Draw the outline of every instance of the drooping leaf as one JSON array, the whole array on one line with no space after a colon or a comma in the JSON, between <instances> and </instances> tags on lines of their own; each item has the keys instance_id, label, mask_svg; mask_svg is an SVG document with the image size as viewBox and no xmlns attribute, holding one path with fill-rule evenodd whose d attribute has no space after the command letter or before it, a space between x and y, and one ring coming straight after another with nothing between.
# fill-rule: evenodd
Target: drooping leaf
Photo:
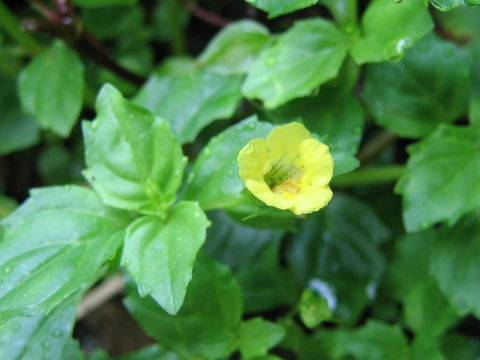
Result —
<instances>
[{"instance_id":1,"label":"drooping leaf","mask_svg":"<svg viewBox=\"0 0 480 360\"><path fill-rule=\"evenodd\" d=\"M480 190L477 185L480 180L480 144L478 140L478 131L474 128L447 126L443 126L429 137L409 148L410 157L407 163L406 171L399 181L395 190L403 196L403 213L404 223L407 231L412 232L428 228L436 223L445 221L449 224L454 224L462 215L480 207Z\"/></svg>"},{"instance_id":2,"label":"drooping leaf","mask_svg":"<svg viewBox=\"0 0 480 360\"><path fill-rule=\"evenodd\" d=\"M176 316L167 315L151 298L140 298L136 293L136 289L132 289L125 302L128 309L139 322L148 334L167 347L173 350L179 358L189 358L216 359L226 357L238 348L236 333L242 316L242 306L241 289L234 277L227 267L200 253L194 268L192 281L189 286L184 305Z\"/></svg>"},{"instance_id":3,"label":"drooping leaf","mask_svg":"<svg viewBox=\"0 0 480 360\"><path fill-rule=\"evenodd\" d=\"M470 57L468 51L433 35L424 39L407 52L403 60L399 62L378 64L367 67L366 81L363 96L376 121L382 126L401 136L414 138L426 136L436 129L439 124L452 122L467 111L470 89Z\"/></svg>"},{"instance_id":4,"label":"drooping leaf","mask_svg":"<svg viewBox=\"0 0 480 360\"><path fill-rule=\"evenodd\" d=\"M155 214L169 206L175 200L175 193L180 185L186 161L181 148L171 132L167 122L155 116L148 111L124 99L120 93L110 85L105 85L99 94L96 107L97 111L97 118L92 122L83 122L83 131L85 140L87 169L83 173L106 204L120 208L137 211L147 214Z\"/></svg>"},{"instance_id":5,"label":"drooping leaf","mask_svg":"<svg viewBox=\"0 0 480 360\"><path fill-rule=\"evenodd\" d=\"M61 41L57 40L44 52L33 60L19 75L18 84L19 95L22 107L25 112L34 116L42 128L53 132L64 137L68 136L79 115L83 102L83 93L85 85L84 74L84 66L76 53L71 50Z\"/></svg>"},{"instance_id":6,"label":"drooping leaf","mask_svg":"<svg viewBox=\"0 0 480 360\"><path fill-rule=\"evenodd\" d=\"M152 76L135 97L134 101L150 110L157 115L167 119L173 132L182 144L193 141L202 129L215 120L226 119L232 116L241 98L240 88L242 76L237 74L220 74L196 66L189 61L182 59L173 59L162 66L159 71Z\"/></svg>"},{"instance_id":7,"label":"drooping leaf","mask_svg":"<svg viewBox=\"0 0 480 360\"><path fill-rule=\"evenodd\" d=\"M273 108L283 104L292 99L308 95L322 84L336 76L344 60L349 46L346 38L334 23L318 18L313 19L297 21L292 28L279 36L276 41L272 43L262 51L250 70L242 88L243 94L248 98L257 98L262 100L267 108Z\"/></svg>"},{"instance_id":8,"label":"drooping leaf","mask_svg":"<svg viewBox=\"0 0 480 360\"><path fill-rule=\"evenodd\" d=\"M0 121L0 154L4 155L14 151L25 149L37 143L40 138L40 133L39 128L33 117L25 114L20 110L20 105L15 92L11 90L15 87L14 78L0 76L0 108L2 113Z\"/></svg>"},{"instance_id":9,"label":"drooping leaf","mask_svg":"<svg viewBox=\"0 0 480 360\"><path fill-rule=\"evenodd\" d=\"M268 41L270 37L268 29L259 23L249 20L243 20L234 23L226 27L215 36L199 56L198 61L203 65L217 72L226 74L237 73L244 73L249 70L258 54Z\"/></svg>"},{"instance_id":10,"label":"drooping leaf","mask_svg":"<svg viewBox=\"0 0 480 360\"><path fill-rule=\"evenodd\" d=\"M166 220L151 216L140 217L129 226L126 232L125 243L122 255L122 264L126 266L136 283L141 296L151 295L169 314L176 314L182 305L198 251L205 241L205 236L208 220L196 202L180 202L169 210Z\"/></svg>"},{"instance_id":11,"label":"drooping leaf","mask_svg":"<svg viewBox=\"0 0 480 360\"><path fill-rule=\"evenodd\" d=\"M330 309L339 317L346 321L355 321L367 303L375 297L375 291L383 274L385 263L384 256L377 246L388 238L389 232L371 209L359 201L336 192L332 201L325 209L309 217L302 225L287 255L291 266L301 286L309 287L328 300Z\"/></svg>"},{"instance_id":12,"label":"drooping leaf","mask_svg":"<svg viewBox=\"0 0 480 360\"><path fill-rule=\"evenodd\" d=\"M122 243L125 228L131 220L130 216L122 212L104 206L98 196L89 189L73 186L32 189L30 198L12 214L2 222L3 235L0 244L0 319L21 315L29 316L50 311L61 302L76 291L92 285L108 267L108 263L113 259Z\"/></svg>"},{"instance_id":13,"label":"drooping leaf","mask_svg":"<svg viewBox=\"0 0 480 360\"><path fill-rule=\"evenodd\" d=\"M317 3L319 0L245 0L250 4L256 7L269 13L269 18L275 17L293 12L297 10L311 6Z\"/></svg>"},{"instance_id":14,"label":"drooping leaf","mask_svg":"<svg viewBox=\"0 0 480 360\"><path fill-rule=\"evenodd\" d=\"M362 28L362 36L352 46L351 53L356 63L361 64L375 62L380 62L397 58L403 56L405 50L413 45L433 29L433 23L428 11L423 1L413 0L392 1L374 0L370 2L362 18L361 24Z\"/></svg>"},{"instance_id":15,"label":"drooping leaf","mask_svg":"<svg viewBox=\"0 0 480 360\"><path fill-rule=\"evenodd\" d=\"M74 360L78 360L83 359L82 353L71 338L77 308L80 298L79 294L74 294L56 307L52 311L49 315L42 314L30 317L16 317L9 320L0 328L0 358L3 360L21 360L42 359L61 360L65 359Z\"/></svg>"},{"instance_id":16,"label":"drooping leaf","mask_svg":"<svg viewBox=\"0 0 480 360\"><path fill-rule=\"evenodd\" d=\"M253 357L266 356L269 349L281 341L285 334L283 327L277 324L263 319L259 317L255 317L242 323L239 330L240 352L245 359L249 359Z\"/></svg>"},{"instance_id":17,"label":"drooping leaf","mask_svg":"<svg viewBox=\"0 0 480 360\"><path fill-rule=\"evenodd\" d=\"M439 284L440 288L459 315L474 314L477 318L480 317L480 300L478 296L480 289L480 284L478 281L478 266L480 259L480 216L478 211L466 217L454 227L442 229L439 234L431 253L430 266L430 272L435 278Z\"/></svg>"}]
</instances>

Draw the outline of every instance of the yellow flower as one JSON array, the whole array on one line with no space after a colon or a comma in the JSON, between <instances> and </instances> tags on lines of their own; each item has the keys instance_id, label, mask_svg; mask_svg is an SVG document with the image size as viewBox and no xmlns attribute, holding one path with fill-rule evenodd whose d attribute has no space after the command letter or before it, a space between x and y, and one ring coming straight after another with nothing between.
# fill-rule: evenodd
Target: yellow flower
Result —
<instances>
[{"instance_id":1,"label":"yellow flower","mask_svg":"<svg viewBox=\"0 0 480 360\"><path fill-rule=\"evenodd\" d=\"M268 205L281 209L289 209L297 215L310 213L325 207L331 199L333 194L328 184L333 174L333 159L329 151L328 146L313 138L308 130L301 123L293 122L276 128L270 132L266 139L253 139L238 154L239 174L249 191L255 196Z\"/></svg>"}]
</instances>

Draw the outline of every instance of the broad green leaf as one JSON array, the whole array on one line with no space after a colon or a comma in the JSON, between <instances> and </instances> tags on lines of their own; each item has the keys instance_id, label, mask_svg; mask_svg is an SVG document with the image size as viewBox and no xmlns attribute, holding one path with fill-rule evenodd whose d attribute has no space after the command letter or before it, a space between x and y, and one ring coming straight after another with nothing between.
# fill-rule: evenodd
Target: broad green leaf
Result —
<instances>
[{"instance_id":1,"label":"broad green leaf","mask_svg":"<svg viewBox=\"0 0 480 360\"><path fill-rule=\"evenodd\" d=\"M268 350L281 341L285 334L285 331L283 327L275 323L263 319L259 317L256 317L243 322L240 327L239 332L240 351L243 359L249 359L255 357L263 356L267 355Z\"/></svg>"},{"instance_id":2,"label":"broad green leaf","mask_svg":"<svg viewBox=\"0 0 480 360\"><path fill-rule=\"evenodd\" d=\"M157 2L153 12L152 20L153 20L152 28L153 32L152 36L161 41L166 41L170 42L173 54L182 54L186 52L186 37L185 32L191 16L191 11L185 4L176 0L165 0Z\"/></svg>"},{"instance_id":3,"label":"broad green leaf","mask_svg":"<svg viewBox=\"0 0 480 360\"><path fill-rule=\"evenodd\" d=\"M300 317L305 325L306 326L311 329L316 327L322 322L331 318L333 314L331 312L329 308L328 301L324 298L320 296L310 289L307 289L302 293L299 305L299 309Z\"/></svg>"},{"instance_id":4,"label":"broad green leaf","mask_svg":"<svg viewBox=\"0 0 480 360\"><path fill-rule=\"evenodd\" d=\"M240 150L251 140L257 138L265 138L274 127L271 123L257 121L256 117L250 117L230 127L209 141L196 160L194 165L188 177L187 184L183 196L186 199L198 201L203 209L211 209L226 208L241 202L244 197L242 192L245 188L243 183L238 174L238 170L237 157Z\"/></svg>"},{"instance_id":5,"label":"broad green leaf","mask_svg":"<svg viewBox=\"0 0 480 360\"><path fill-rule=\"evenodd\" d=\"M440 342L438 337L428 337L424 336L420 337L416 336L411 344L411 360L447 360L443 354L440 348Z\"/></svg>"},{"instance_id":6,"label":"broad green leaf","mask_svg":"<svg viewBox=\"0 0 480 360\"><path fill-rule=\"evenodd\" d=\"M131 290L125 302L126 306L149 335L168 348L172 349L179 358L217 359L226 357L238 348L236 333L242 316L242 306L241 289L233 275L227 267L200 253L194 267L192 280L189 286L184 305L176 316L167 315L151 298L140 298L136 293L136 289Z\"/></svg>"},{"instance_id":7,"label":"broad green leaf","mask_svg":"<svg viewBox=\"0 0 480 360\"><path fill-rule=\"evenodd\" d=\"M432 230L407 235L396 242L395 249L387 280L388 290L392 295L403 303L404 316L406 325L419 336L430 339L441 334L457 320L457 316L436 283L434 279L429 273L430 255L435 247L434 242L436 235ZM416 271L411 271L412 267Z\"/></svg>"},{"instance_id":8,"label":"broad green leaf","mask_svg":"<svg viewBox=\"0 0 480 360\"><path fill-rule=\"evenodd\" d=\"M178 357L173 353L166 350L160 346L156 344L145 347L138 351L133 352L126 355L113 357L109 356L106 352L102 350L98 350L93 353L87 360L178 360Z\"/></svg>"},{"instance_id":9,"label":"broad green leaf","mask_svg":"<svg viewBox=\"0 0 480 360\"><path fill-rule=\"evenodd\" d=\"M473 66L472 71L472 79L473 77L472 85L472 89L470 97L469 112L469 121L473 126L480 127L480 70L477 66ZM478 64L480 60L480 40L477 40L471 47L473 55L473 64Z\"/></svg>"},{"instance_id":10,"label":"broad green leaf","mask_svg":"<svg viewBox=\"0 0 480 360\"><path fill-rule=\"evenodd\" d=\"M2 326L0 326L0 358L3 360L24 360L41 359L62 360L66 359L73 360L78 360L83 358L79 350L75 351L75 345L73 345L73 353L69 351L73 341L71 335L75 321L76 310L80 299L77 293L54 308L49 315L42 314L31 317L16 317L9 320ZM64 356L68 353L69 357Z\"/></svg>"},{"instance_id":11,"label":"broad green leaf","mask_svg":"<svg viewBox=\"0 0 480 360\"><path fill-rule=\"evenodd\" d=\"M406 337L399 327L389 325L376 320L369 320L365 326L356 330L351 332L342 345L344 353L351 355L357 360L404 360L409 358L409 351Z\"/></svg>"},{"instance_id":12,"label":"broad green leaf","mask_svg":"<svg viewBox=\"0 0 480 360\"><path fill-rule=\"evenodd\" d=\"M366 304L375 297L375 292L384 270L384 256L378 246L389 237L389 232L370 208L359 201L339 193L335 193L332 201L325 209L308 217L302 225L288 252L288 260L301 286L309 287L328 300L330 308L335 315L348 322L355 321Z\"/></svg>"},{"instance_id":13,"label":"broad green leaf","mask_svg":"<svg viewBox=\"0 0 480 360\"><path fill-rule=\"evenodd\" d=\"M202 53L197 57L200 64L205 65L216 72L227 74L234 73L243 73L248 72L258 54L268 41L270 37L268 29L259 23L249 20L241 20L230 25L219 32L211 41Z\"/></svg>"},{"instance_id":14,"label":"broad green leaf","mask_svg":"<svg viewBox=\"0 0 480 360\"><path fill-rule=\"evenodd\" d=\"M462 215L480 207L480 188L477 186L480 180L480 144L478 140L478 133L475 128L463 127L445 126L440 128L429 137L409 148L410 157L408 161L406 170L397 184L395 191L403 195L403 215L405 227L409 233L430 227L436 223L444 221L451 225L455 223Z\"/></svg>"},{"instance_id":15,"label":"broad green leaf","mask_svg":"<svg viewBox=\"0 0 480 360\"><path fill-rule=\"evenodd\" d=\"M362 30L362 37L353 44L351 51L352 56L357 64L361 64L375 62L381 62L386 60L397 59L403 55L405 50L413 45L431 31L434 25L423 0L404 0L400 1L386 0L372 0L369 5L362 18L361 24Z\"/></svg>"},{"instance_id":16,"label":"broad green leaf","mask_svg":"<svg viewBox=\"0 0 480 360\"><path fill-rule=\"evenodd\" d=\"M248 313L257 313L281 307L287 306L291 307L295 305L298 299L297 290L297 285L289 272L280 266L280 239L276 239L269 243L260 255L254 261L239 268L236 274L239 281L242 287L245 301L245 311Z\"/></svg>"},{"instance_id":17,"label":"broad green leaf","mask_svg":"<svg viewBox=\"0 0 480 360\"><path fill-rule=\"evenodd\" d=\"M466 113L470 90L470 57L468 51L433 35L424 39L413 48L409 50L401 62L370 65L367 69L365 85L363 96L376 121L382 126L401 136L415 138L425 136L432 132L441 123L449 123Z\"/></svg>"},{"instance_id":18,"label":"broad green leaf","mask_svg":"<svg viewBox=\"0 0 480 360\"><path fill-rule=\"evenodd\" d=\"M248 98L257 98L263 100L266 108L273 108L283 104L292 99L308 95L322 84L336 76L345 58L349 44L346 38L333 22L317 18L297 21L288 31L282 34L273 42L262 51L250 70L242 88L243 94Z\"/></svg>"},{"instance_id":19,"label":"broad green leaf","mask_svg":"<svg viewBox=\"0 0 480 360\"><path fill-rule=\"evenodd\" d=\"M283 234L282 232L268 229L256 229L242 225L236 222L223 211L211 211L208 216L212 223L207 232L207 240L203 249L208 254L226 264L232 269L236 269L244 265L254 263L261 252L270 242L275 241Z\"/></svg>"},{"instance_id":20,"label":"broad green leaf","mask_svg":"<svg viewBox=\"0 0 480 360\"><path fill-rule=\"evenodd\" d=\"M474 314L478 319L480 316L480 300L478 296L480 289L480 284L478 280L478 265L480 261L480 216L478 211L466 217L454 227L450 228L444 228L440 233L431 253L430 266L430 272L436 279L442 291L446 296L459 315Z\"/></svg>"},{"instance_id":21,"label":"broad green leaf","mask_svg":"<svg viewBox=\"0 0 480 360\"><path fill-rule=\"evenodd\" d=\"M87 8L98 8L106 6L117 6L130 5L134 5L139 1L137 0L73 0L74 4L80 7Z\"/></svg>"},{"instance_id":22,"label":"broad green leaf","mask_svg":"<svg viewBox=\"0 0 480 360\"><path fill-rule=\"evenodd\" d=\"M85 85L84 74L84 67L78 55L67 47L62 41L57 40L44 52L34 59L21 73L18 80L18 89L22 107L25 112L34 116L42 128L53 132L64 137L68 136L80 113L83 102L83 94Z\"/></svg>"},{"instance_id":23,"label":"broad green leaf","mask_svg":"<svg viewBox=\"0 0 480 360\"><path fill-rule=\"evenodd\" d=\"M31 316L43 312L48 312L77 290L90 286L108 269L109 262L113 260L123 240L125 228L131 220L129 215L105 206L94 192L85 188L72 186L32 189L30 198L12 214L2 222L3 235L0 242L0 319L21 315Z\"/></svg>"},{"instance_id":24,"label":"broad green leaf","mask_svg":"<svg viewBox=\"0 0 480 360\"><path fill-rule=\"evenodd\" d=\"M166 220L151 216L140 217L130 225L127 229L122 257L122 264L126 266L136 283L141 296L151 295L169 314L176 314L182 305L198 251L205 241L206 229L208 225L208 220L196 202L180 202L169 210Z\"/></svg>"},{"instance_id":25,"label":"broad green leaf","mask_svg":"<svg viewBox=\"0 0 480 360\"><path fill-rule=\"evenodd\" d=\"M120 93L110 85L106 85L101 90L96 103L97 117L93 122L83 122L83 129L86 151L86 163L88 168L84 172L85 176L102 198L105 203L115 207L137 211L147 214L157 214L170 205L175 200L175 193L180 186L186 161L181 148L171 132L166 121L156 117L148 111L124 99Z\"/></svg>"},{"instance_id":26,"label":"broad green leaf","mask_svg":"<svg viewBox=\"0 0 480 360\"><path fill-rule=\"evenodd\" d=\"M167 63L156 73L152 76L135 97L134 101L150 110L156 114L168 120L173 132L182 144L193 141L201 130L215 120L228 119L233 115L241 98L240 88L242 76L237 74L226 75L215 73L206 69L202 69L190 63L180 59L174 59Z\"/></svg>"},{"instance_id":27,"label":"broad green leaf","mask_svg":"<svg viewBox=\"0 0 480 360\"><path fill-rule=\"evenodd\" d=\"M438 9L442 11L447 11L451 10L456 7L461 6L469 6L480 5L480 1L478 0L430 0L431 4Z\"/></svg>"},{"instance_id":28,"label":"broad green leaf","mask_svg":"<svg viewBox=\"0 0 480 360\"><path fill-rule=\"evenodd\" d=\"M251 5L263 10L269 14L269 18L271 18L290 13L295 11L301 9L317 4L318 0L244 0Z\"/></svg>"},{"instance_id":29,"label":"broad green leaf","mask_svg":"<svg viewBox=\"0 0 480 360\"><path fill-rule=\"evenodd\" d=\"M12 90L15 86L15 79L12 77L6 77L0 76L0 107L1 111L0 128L0 155L4 155L11 152L24 149L36 144L40 138L40 131L33 117L25 114L20 110L20 105L16 93Z\"/></svg>"}]
</instances>

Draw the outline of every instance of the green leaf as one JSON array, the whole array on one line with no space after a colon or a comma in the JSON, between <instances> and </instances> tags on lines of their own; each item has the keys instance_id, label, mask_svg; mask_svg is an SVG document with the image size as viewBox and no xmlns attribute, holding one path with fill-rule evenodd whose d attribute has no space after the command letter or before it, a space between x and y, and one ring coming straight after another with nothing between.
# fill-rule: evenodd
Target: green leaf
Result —
<instances>
[{"instance_id":1,"label":"green leaf","mask_svg":"<svg viewBox=\"0 0 480 360\"><path fill-rule=\"evenodd\" d=\"M241 97L240 89L242 76L236 74L228 75L220 74L194 66L191 62L180 59L173 59L163 65L158 72L154 74L137 94L134 101L169 121L172 130L182 144L193 141L201 130L213 121L221 119L228 119L233 115Z\"/></svg>"},{"instance_id":2,"label":"green leaf","mask_svg":"<svg viewBox=\"0 0 480 360\"><path fill-rule=\"evenodd\" d=\"M319 0L246 0L249 4L269 13L269 18L273 18L281 15L290 13L316 4Z\"/></svg>"},{"instance_id":3,"label":"green leaf","mask_svg":"<svg viewBox=\"0 0 480 360\"><path fill-rule=\"evenodd\" d=\"M98 350L93 353L87 360L178 360L177 356L161 347L157 343L146 347L138 351L133 352L123 356L115 357L110 357L106 352L102 350Z\"/></svg>"},{"instance_id":4,"label":"green leaf","mask_svg":"<svg viewBox=\"0 0 480 360\"><path fill-rule=\"evenodd\" d=\"M456 7L461 6L469 6L480 5L480 1L478 0L430 0L431 4L438 9L442 11L447 11L451 10Z\"/></svg>"},{"instance_id":5,"label":"green leaf","mask_svg":"<svg viewBox=\"0 0 480 360\"><path fill-rule=\"evenodd\" d=\"M406 325L420 337L431 339L441 334L457 320L457 316L436 283L433 277L429 274L430 256L435 247L434 242L436 235L433 231L426 231L407 235L396 242L393 260L389 268L388 285L388 291L403 303L403 307ZM412 267L416 271L411 271Z\"/></svg>"},{"instance_id":6,"label":"green leaf","mask_svg":"<svg viewBox=\"0 0 480 360\"><path fill-rule=\"evenodd\" d=\"M466 360L476 360L480 355L480 344L477 337L468 337L459 333L447 333L442 339L442 345L441 343L442 350L445 355L446 360L455 360L459 359Z\"/></svg>"},{"instance_id":7,"label":"green leaf","mask_svg":"<svg viewBox=\"0 0 480 360\"><path fill-rule=\"evenodd\" d=\"M215 137L212 138L199 155L189 175L183 197L185 199L198 201L203 209L211 209L226 208L240 202L244 197L242 192L245 188L243 183L238 174L238 170L237 157L239 152L251 139L258 138L265 138L274 127L271 123L257 121L255 115L242 121L230 127Z\"/></svg>"},{"instance_id":8,"label":"green leaf","mask_svg":"<svg viewBox=\"0 0 480 360\"><path fill-rule=\"evenodd\" d=\"M208 220L196 202L180 202L170 210L165 220L152 216L141 217L132 223L127 229L122 257L122 264L125 265L136 282L141 296L151 295L169 314L176 314L182 305L198 251L205 241L206 229L208 225Z\"/></svg>"},{"instance_id":9,"label":"green leaf","mask_svg":"<svg viewBox=\"0 0 480 360\"><path fill-rule=\"evenodd\" d=\"M250 70L242 88L243 94L248 98L257 98L263 100L266 108L274 108L292 99L308 95L322 84L336 76L344 60L349 46L346 38L334 23L320 18L297 21L289 30L281 35L265 49L261 53Z\"/></svg>"},{"instance_id":10,"label":"green leaf","mask_svg":"<svg viewBox=\"0 0 480 360\"><path fill-rule=\"evenodd\" d=\"M105 207L94 192L82 187L67 186L31 190L31 198L2 222L3 234L0 244L0 314L0 319L20 315L30 316L43 312L48 312L74 292L93 284L108 267L109 262L113 260L123 240L124 229L131 220L125 213Z\"/></svg>"},{"instance_id":11,"label":"green leaf","mask_svg":"<svg viewBox=\"0 0 480 360\"><path fill-rule=\"evenodd\" d=\"M480 289L480 284L478 281L478 266L480 259L480 215L477 211L465 218L454 227L450 228L444 228L439 234L436 242L431 254L430 265L430 273L434 276L443 292L459 315L464 315L471 313L480 319L480 300L478 296Z\"/></svg>"},{"instance_id":12,"label":"green leaf","mask_svg":"<svg viewBox=\"0 0 480 360\"><path fill-rule=\"evenodd\" d=\"M470 57L468 51L433 35L424 39L408 52L401 62L372 65L367 68L364 96L366 102L375 119L379 124L401 136L414 138L428 135L441 123L449 123L466 113L470 90Z\"/></svg>"},{"instance_id":13,"label":"green leaf","mask_svg":"<svg viewBox=\"0 0 480 360\"><path fill-rule=\"evenodd\" d=\"M480 7L458 7L451 11L445 12L435 12L435 17L442 29L450 34L449 39L460 42L466 39L480 39L480 24L477 19L480 15Z\"/></svg>"},{"instance_id":14,"label":"green leaf","mask_svg":"<svg viewBox=\"0 0 480 360\"><path fill-rule=\"evenodd\" d=\"M253 357L263 356L267 355L268 350L281 341L285 334L285 331L283 327L275 323L263 319L259 317L256 317L243 322L240 327L239 331L240 351L243 359L249 359Z\"/></svg>"},{"instance_id":15,"label":"green leaf","mask_svg":"<svg viewBox=\"0 0 480 360\"><path fill-rule=\"evenodd\" d=\"M380 62L401 57L406 49L413 45L432 30L434 25L423 0L407 0L397 1L373 0L369 5L362 18L361 24L362 28L362 37L355 42L352 46L351 53L356 63L360 65L369 62Z\"/></svg>"},{"instance_id":16,"label":"green leaf","mask_svg":"<svg viewBox=\"0 0 480 360\"><path fill-rule=\"evenodd\" d=\"M227 74L248 72L258 54L268 41L270 37L268 29L261 24L250 20L241 20L230 25L221 30L210 42L198 58L199 63L206 66L216 72Z\"/></svg>"},{"instance_id":17,"label":"green leaf","mask_svg":"<svg viewBox=\"0 0 480 360\"><path fill-rule=\"evenodd\" d=\"M40 139L40 132L38 126L32 117L23 113L20 109L20 105L15 92L11 90L15 88L15 79L12 77L6 77L0 76L0 107L2 110L2 115L0 121L0 155L5 155L11 152L24 149L36 144Z\"/></svg>"},{"instance_id":18,"label":"green leaf","mask_svg":"<svg viewBox=\"0 0 480 360\"><path fill-rule=\"evenodd\" d=\"M97 8L107 6L117 6L130 5L134 5L139 1L137 0L73 0L74 4L80 7L87 8Z\"/></svg>"},{"instance_id":19,"label":"green leaf","mask_svg":"<svg viewBox=\"0 0 480 360\"><path fill-rule=\"evenodd\" d=\"M307 289L302 293L299 305L299 309L300 317L302 321L308 328L312 329L318 326L322 322L330 319L333 315L330 310L328 305L328 301L324 298L318 295L310 289Z\"/></svg>"},{"instance_id":20,"label":"green leaf","mask_svg":"<svg viewBox=\"0 0 480 360\"><path fill-rule=\"evenodd\" d=\"M404 360L409 358L409 350L406 338L399 327L389 325L376 320L369 320L365 326L352 332L349 337L345 338L345 342L341 345L345 354L349 354L355 357L356 360Z\"/></svg>"},{"instance_id":21,"label":"green leaf","mask_svg":"<svg viewBox=\"0 0 480 360\"><path fill-rule=\"evenodd\" d=\"M472 71L472 76L473 80L472 83L472 89L470 97L469 112L469 120L471 125L478 127L480 127L480 70L477 66L473 66ZM474 43L471 48L473 55L473 64L477 64L480 60L480 40Z\"/></svg>"},{"instance_id":22,"label":"green leaf","mask_svg":"<svg viewBox=\"0 0 480 360\"><path fill-rule=\"evenodd\" d=\"M61 41L57 40L44 52L33 60L28 66L24 68L19 76L18 90L23 110L27 113L35 116L40 126L57 134L64 137L68 136L79 115L83 102L83 94L85 85L84 74L84 67L79 57Z\"/></svg>"},{"instance_id":23,"label":"green leaf","mask_svg":"<svg viewBox=\"0 0 480 360\"><path fill-rule=\"evenodd\" d=\"M156 117L148 111L124 99L120 93L110 85L106 85L101 90L96 104L97 116L93 122L83 122L83 131L85 140L87 169L83 173L106 204L120 208L137 211L147 214L157 214L170 205L175 199L175 193L180 186L186 161L181 148L171 132L166 121Z\"/></svg>"},{"instance_id":24,"label":"green leaf","mask_svg":"<svg viewBox=\"0 0 480 360\"><path fill-rule=\"evenodd\" d=\"M235 278L227 267L200 253L194 268L192 281L189 286L184 305L176 316L167 315L153 300L146 298L141 298L137 295L135 290L130 291L125 303L129 310L149 335L165 346L173 350L179 358L219 359L227 356L238 348L236 333L242 316L242 306L241 289Z\"/></svg>"},{"instance_id":25,"label":"green leaf","mask_svg":"<svg viewBox=\"0 0 480 360\"><path fill-rule=\"evenodd\" d=\"M389 232L370 208L359 201L337 192L328 206L320 212L310 215L303 223L287 254L289 262L301 286L310 288L329 301L329 307L336 315L345 321L354 322L361 312L365 305L375 297L375 292L384 270L384 256L378 246L389 237Z\"/></svg>"},{"instance_id":26,"label":"green leaf","mask_svg":"<svg viewBox=\"0 0 480 360\"><path fill-rule=\"evenodd\" d=\"M255 229L239 224L233 220L224 211L213 211L207 214L213 225L207 230L207 240L203 249L208 254L226 264L232 269L236 269L244 265L252 264L265 247L272 241L276 241L283 234L282 232L268 229Z\"/></svg>"},{"instance_id":27,"label":"green leaf","mask_svg":"<svg viewBox=\"0 0 480 360\"><path fill-rule=\"evenodd\" d=\"M81 353L78 349L69 355L76 354L76 357L65 357L65 355L70 349L72 340L71 335L75 321L76 311L80 298L79 294L75 294L61 303L48 315L43 314L31 317L16 317L9 320L4 325L0 327L0 358L3 360L23 360L42 359L61 360L66 359L77 360L81 358Z\"/></svg>"},{"instance_id":28,"label":"green leaf","mask_svg":"<svg viewBox=\"0 0 480 360\"><path fill-rule=\"evenodd\" d=\"M477 185L480 180L480 175L478 171L480 167L480 144L478 140L478 132L473 128L463 127L445 126L440 128L429 137L409 148L410 157L407 163L406 171L397 184L395 191L403 195L403 216L406 229L410 232L428 228L438 222L446 221L450 225L455 223L462 215L480 207L480 190Z\"/></svg>"},{"instance_id":29,"label":"green leaf","mask_svg":"<svg viewBox=\"0 0 480 360\"><path fill-rule=\"evenodd\" d=\"M280 239L275 239L268 244L261 254L256 258L254 262L246 264L238 269L237 274L238 280L242 286L245 303L245 311L249 313L257 313L284 306L294 306L298 300L297 289L297 285L289 272L280 266Z\"/></svg>"}]
</instances>

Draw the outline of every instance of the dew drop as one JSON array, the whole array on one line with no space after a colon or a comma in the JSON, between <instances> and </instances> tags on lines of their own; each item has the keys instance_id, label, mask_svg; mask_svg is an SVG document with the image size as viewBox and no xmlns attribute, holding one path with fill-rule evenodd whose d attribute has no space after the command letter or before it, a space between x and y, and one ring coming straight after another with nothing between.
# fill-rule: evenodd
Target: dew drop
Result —
<instances>
[{"instance_id":1,"label":"dew drop","mask_svg":"<svg viewBox=\"0 0 480 360\"><path fill-rule=\"evenodd\" d=\"M3 270L4 274L8 274L12 272L13 268L11 266L7 266L4 270L4 272Z\"/></svg>"},{"instance_id":2,"label":"dew drop","mask_svg":"<svg viewBox=\"0 0 480 360\"><path fill-rule=\"evenodd\" d=\"M268 59L267 57L266 64L269 66L273 66L277 63L277 59L274 57L269 57Z\"/></svg>"},{"instance_id":3,"label":"dew drop","mask_svg":"<svg viewBox=\"0 0 480 360\"><path fill-rule=\"evenodd\" d=\"M127 258L128 259L125 259L124 263L125 265L129 265L131 263L131 259Z\"/></svg>"},{"instance_id":4,"label":"dew drop","mask_svg":"<svg viewBox=\"0 0 480 360\"><path fill-rule=\"evenodd\" d=\"M58 338L61 337L63 332L61 331L63 330L58 329L54 329L56 330L53 330L51 334L54 338Z\"/></svg>"},{"instance_id":5,"label":"dew drop","mask_svg":"<svg viewBox=\"0 0 480 360\"><path fill-rule=\"evenodd\" d=\"M12 332L16 333L20 331L21 329L21 324L18 322L13 322L11 326L11 328Z\"/></svg>"},{"instance_id":6,"label":"dew drop","mask_svg":"<svg viewBox=\"0 0 480 360\"><path fill-rule=\"evenodd\" d=\"M244 147L244 152L248 154L251 154L253 151L253 146L251 144L247 144L245 148Z\"/></svg>"}]
</instances>

